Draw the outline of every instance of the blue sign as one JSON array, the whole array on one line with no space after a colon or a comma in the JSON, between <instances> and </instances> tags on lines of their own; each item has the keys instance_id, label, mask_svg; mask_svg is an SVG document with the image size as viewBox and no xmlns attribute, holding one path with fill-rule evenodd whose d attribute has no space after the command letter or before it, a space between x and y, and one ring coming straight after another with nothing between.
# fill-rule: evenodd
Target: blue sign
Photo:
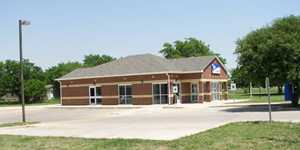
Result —
<instances>
[{"instance_id":1,"label":"blue sign","mask_svg":"<svg viewBox=\"0 0 300 150\"><path fill-rule=\"evenodd\" d=\"M215 63L211 65L212 67L212 73L215 74L220 74L221 72L221 66L222 65L218 64Z\"/></svg>"}]
</instances>

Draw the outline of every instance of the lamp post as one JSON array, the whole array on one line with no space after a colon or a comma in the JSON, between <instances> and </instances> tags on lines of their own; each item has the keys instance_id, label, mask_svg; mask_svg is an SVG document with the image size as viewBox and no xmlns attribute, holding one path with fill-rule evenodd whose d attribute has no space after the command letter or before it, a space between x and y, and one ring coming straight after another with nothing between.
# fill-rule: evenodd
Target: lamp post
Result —
<instances>
[{"instance_id":1,"label":"lamp post","mask_svg":"<svg viewBox=\"0 0 300 150\"><path fill-rule=\"evenodd\" d=\"M24 86L23 69L23 60L22 43L22 26L30 25L30 22L25 20L20 20L18 21L19 29L19 45L20 61L20 74L21 88L20 86L21 93L22 109L22 121L25 122L26 122L25 113L25 107L24 90Z\"/></svg>"}]
</instances>

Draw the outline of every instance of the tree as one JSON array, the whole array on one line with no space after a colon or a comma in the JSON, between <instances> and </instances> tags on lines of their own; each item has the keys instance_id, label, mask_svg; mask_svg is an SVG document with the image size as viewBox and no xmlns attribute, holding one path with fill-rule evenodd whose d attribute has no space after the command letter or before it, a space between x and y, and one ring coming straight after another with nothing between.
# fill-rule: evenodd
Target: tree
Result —
<instances>
[{"instance_id":1,"label":"tree","mask_svg":"<svg viewBox=\"0 0 300 150\"><path fill-rule=\"evenodd\" d=\"M44 96L45 98L46 92L46 88L45 90L46 83L43 81L35 79L32 79L25 81L24 87L25 87L24 91L25 97L26 102L34 102L39 100L43 100Z\"/></svg>"},{"instance_id":2,"label":"tree","mask_svg":"<svg viewBox=\"0 0 300 150\"><path fill-rule=\"evenodd\" d=\"M260 85L264 85L265 78L269 76L271 85L275 86L280 87L287 81L293 82L296 87L299 96L300 84L300 68L299 64L300 60L300 16L292 16L294 15L286 17L277 19L271 24L251 32L241 39L237 40L237 46L235 52L238 56L238 65L247 71L247 75L250 80L255 83ZM298 98L296 99L292 102L298 102Z\"/></svg>"},{"instance_id":3,"label":"tree","mask_svg":"<svg viewBox=\"0 0 300 150\"><path fill-rule=\"evenodd\" d=\"M237 87L239 87L244 88L249 86L249 82L250 83L248 78L247 77L247 72L240 67L238 67L232 70L231 71L231 82L232 80L235 84L236 82Z\"/></svg>"},{"instance_id":4,"label":"tree","mask_svg":"<svg viewBox=\"0 0 300 150\"><path fill-rule=\"evenodd\" d=\"M18 96L20 100L21 95L20 84L20 65L18 61L10 60L6 60L5 62L0 64L0 88L1 94L2 96L6 94L12 94ZM25 81L33 79L43 81L45 80L44 76L43 71L40 67L36 66L28 60L25 59L23 64L24 68L24 79ZM46 87L42 87L40 88L44 88Z\"/></svg>"},{"instance_id":5,"label":"tree","mask_svg":"<svg viewBox=\"0 0 300 150\"><path fill-rule=\"evenodd\" d=\"M85 56L83 61L84 63L83 65L86 67L91 67L99 65L115 60L116 59L112 57L107 55L101 55L95 54L97 55L89 54L91 55L87 55Z\"/></svg>"},{"instance_id":6,"label":"tree","mask_svg":"<svg viewBox=\"0 0 300 150\"><path fill-rule=\"evenodd\" d=\"M2 62L0 62L0 99L1 101L1 97L5 95L6 93L6 89L4 85L4 63Z\"/></svg>"},{"instance_id":7,"label":"tree","mask_svg":"<svg viewBox=\"0 0 300 150\"><path fill-rule=\"evenodd\" d=\"M68 62L66 63L60 63L57 65L50 68L45 71L46 77L46 83L49 84L53 85L53 93L56 98L60 97L60 87L59 82L58 82L54 80L65 75L78 68L82 67L81 63L77 62Z\"/></svg>"},{"instance_id":8,"label":"tree","mask_svg":"<svg viewBox=\"0 0 300 150\"><path fill-rule=\"evenodd\" d=\"M195 38L187 38L183 41L178 40L174 42L174 46L170 43L165 43L164 42L163 47L160 51L161 55L162 53L164 57L168 59L171 58L175 58L199 56L215 55L220 58L220 59L225 65L226 61L225 58L221 57L220 54L214 53L211 49L210 51L209 45L206 44L202 41Z\"/></svg>"}]
</instances>

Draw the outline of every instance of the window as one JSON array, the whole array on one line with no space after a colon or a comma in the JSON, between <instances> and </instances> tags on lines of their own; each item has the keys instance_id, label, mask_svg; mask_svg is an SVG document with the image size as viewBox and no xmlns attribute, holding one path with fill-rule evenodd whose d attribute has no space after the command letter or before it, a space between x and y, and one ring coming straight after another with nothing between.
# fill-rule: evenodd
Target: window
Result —
<instances>
[{"instance_id":1,"label":"window","mask_svg":"<svg viewBox=\"0 0 300 150\"><path fill-rule=\"evenodd\" d=\"M89 89L90 104L101 104L102 100L101 97L102 99L101 94L101 87L99 87L91 86Z\"/></svg>"},{"instance_id":2,"label":"window","mask_svg":"<svg viewBox=\"0 0 300 150\"><path fill-rule=\"evenodd\" d=\"M153 84L153 92L152 90L153 96L153 103L156 104L168 104L168 85L166 84Z\"/></svg>"},{"instance_id":3,"label":"window","mask_svg":"<svg viewBox=\"0 0 300 150\"><path fill-rule=\"evenodd\" d=\"M132 104L132 86L130 85L119 85L119 103L122 104Z\"/></svg>"},{"instance_id":4,"label":"window","mask_svg":"<svg viewBox=\"0 0 300 150\"><path fill-rule=\"evenodd\" d=\"M198 102L198 84L194 83L192 83L191 86L191 102L194 103Z\"/></svg>"}]
</instances>

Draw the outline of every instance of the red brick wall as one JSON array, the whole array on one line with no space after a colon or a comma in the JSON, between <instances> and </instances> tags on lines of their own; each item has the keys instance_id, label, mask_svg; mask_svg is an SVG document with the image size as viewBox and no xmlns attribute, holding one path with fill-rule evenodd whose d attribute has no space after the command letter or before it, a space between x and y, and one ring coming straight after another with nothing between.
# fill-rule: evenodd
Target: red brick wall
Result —
<instances>
[{"instance_id":1,"label":"red brick wall","mask_svg":"<svg viewBox=\"0 0 300 150\"><path fill-rule=\"evenodd\" d=\"M152 101L152 97L144 97L142 98L133 98L133 102L131 102L135 105L149 105L153 103Z\"/></svg>"},{"instance_id":2,"label":"red brick wall","mask_svg":"<svg viewBox=\"0 0 300 150\"><path fill-rule=\"evenodd\" d=\"M89 99L63 99L62 104L63 105L89 105Z\"/></svg>"},{"instance_id":3,"label":"red brick wall","mask_svg":"<svg viewBox=\"0 0 300 150\"><path fill-rule=\"evenodd\" d=\"M204 79L228 79L228 75L226 71L222 66L221 64L221 70L220 74L212 74L212 71L211 64L216 63L220 64L216 58L215 60L214 60L203 70L202 77Z\"/></svg>"},{"instance_id":4,"label":"red brick wall","mask_svg":"<svg viewBox=\"0 0 300 150\"><path fill-rule=\"evenodd\" d=\"M105 105L115 105L119 103L118 96L118 85L103 85L102 87L101 85L102 95L103 96L114 96L114 98L103 98L102 100L102 104Z\"/></svg>"},{"instance_id":5,"label":"red brick wall","mask_svg":"<svg viewBox=\"0 0 300 150\"><path fill-rule=\"evenodd\" d=\"M62 96L65 97L71 97L82 96L80 97L85 96L89 96L89 87L66 87L62 88Z\"/></svg>"},{"instance_id":6,"label":"red brick wall","mask_svg":"<svg viewBox=\"0 0 300 150\"><path fill-rule=\"evenodd\" d=\"M132 95L152 95L152 84L150 83L145 83L143 84L133 84L132 87Z\"/></svg>"}]
</instances>

